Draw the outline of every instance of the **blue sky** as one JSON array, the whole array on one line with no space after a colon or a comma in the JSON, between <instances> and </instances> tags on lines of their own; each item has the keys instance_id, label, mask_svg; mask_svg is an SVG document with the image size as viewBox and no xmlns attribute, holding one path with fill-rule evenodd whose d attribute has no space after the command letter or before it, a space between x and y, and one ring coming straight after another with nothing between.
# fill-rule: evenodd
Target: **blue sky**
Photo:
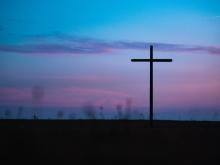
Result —
<instances>
[{"instance_id":1,"label":"blue sky","mask_svg":"<svg viewBox=\"0 0 220 165\"><path fill-rule=\"evenodd\" d=\"M11 42L22 39L29 36L34 35L50 34L54 32L60 32L77 35L82 35L107 39L118 39L150 41L171 42L186 43L219 44L219 38L215 35L219 33L219 19L220 13L218 0L192 0L194 1L188 0L182 1L178 0L168 1L167 0L151 1L141 0L137 2L133 0L119 1L114 0L106 1L94 0L93 2L84 0L64 1L45 1L41 0L37 1L28 1L24 0L18 1L7 1L1 1L1 26L5 30L1 32L1 42Z\"/></svg>"},{"instance_id":2,"label":"blue sky","mask_svg":"<svg viewBox=\"0 0 220 165\"><path fill-rule=\"evenodd\" d=\"M148 74L149 68L147 64L131 64L130 59L134 57L148 57L150 44L155 45L155 57L173 58L174 62L170 64L155 64L155 103L159 112L164 112L166 108L172 111L185 111L202 108L206 112L211 114L216 112L220 105L220 78L219 74L220 56L220 1L216 0L158 0L154 1L142 0L137 1L133 0L120 1L112 0L103 1L99 0L75 0L63 1L55 0L51 1L35 0L1 0L0 5L0 80L0 105L4 107L17 106L33 106L74 107L89 103L99 106L115 107L116 104L124 104L125 98L132 98L134 107L148 107L148 90L149 80ZM41 100L34 100L33 93L34 86L39 86L45 90ZM173 116L170 111L168 116Z\"/></svg>"}]
</instances>

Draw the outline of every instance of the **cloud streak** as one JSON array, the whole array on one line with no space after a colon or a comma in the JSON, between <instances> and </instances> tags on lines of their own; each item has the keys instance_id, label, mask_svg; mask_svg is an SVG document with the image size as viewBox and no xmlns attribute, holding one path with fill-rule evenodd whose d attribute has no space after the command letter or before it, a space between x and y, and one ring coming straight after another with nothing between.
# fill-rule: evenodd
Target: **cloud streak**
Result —
<instances>
[{"instance_id":1,"label":"cloud streak","mask_svg":"<svg viewBox=\"0 0 220 165\"><path fill-rule=\"evenodd\" d=\"M115 52L125 50L144 50L150 46L150 45L154 45L155 49L158 51L174 52L187 53L199 53L213 55L220 55L220 46L203 46L176 44L164 43L148 42L126 41L108 41L91 38L86 38L61 34L52 34L54 35L38 36L33 36L31 41L22 44L12 45L0 45L0 52L16 53L23 54L46 54L50 55L55 54L59 55L66 54L74 55L85 54L102 54Z\"/></svg>"}]
</instances>

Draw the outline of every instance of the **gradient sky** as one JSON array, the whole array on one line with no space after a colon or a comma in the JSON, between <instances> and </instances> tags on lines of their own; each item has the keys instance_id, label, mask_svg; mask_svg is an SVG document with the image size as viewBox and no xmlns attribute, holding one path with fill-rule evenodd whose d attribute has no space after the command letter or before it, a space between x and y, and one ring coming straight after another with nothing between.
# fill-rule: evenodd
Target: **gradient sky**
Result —
<instances>
[{"instance_id":1,"label":"gradient sky","mask_svg":"<svg viewBox=\"0 0 220 165\"><path fill-rule=\"evenodd\" d=\"M64 1L58 0L49 1L39 0L0 0L0 106L4 108L21 106L28 107L81 107L86 104L91 104L97 107L101 106L114 109L117 104L125 105L125 99L132 99L132 108L149 107L149 63L131 63L130 58L149 58L149 45L154 44L154 58L172 58L174 63L158 63L154 65L155 77L154 91L155 95L155 113L167 113L170 119L175 112L180 114L190 111L204 113L203 119L207 119L205 115L217 115L220 111L220 0L157 0L153 1L147 0L104 0L69 0ZM216 117L220 121L220 114ZM189 114L188 119L193 119Z\"/></svg>"}]
</instances>

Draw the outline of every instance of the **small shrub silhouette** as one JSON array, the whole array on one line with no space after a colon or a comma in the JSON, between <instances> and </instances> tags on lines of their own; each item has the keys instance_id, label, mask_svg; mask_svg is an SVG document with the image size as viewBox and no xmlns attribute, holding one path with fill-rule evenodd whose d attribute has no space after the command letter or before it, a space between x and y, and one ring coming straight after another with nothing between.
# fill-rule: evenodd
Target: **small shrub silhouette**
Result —
<instances>
[{"instance_id":1,"label":"small shrub silhouette","mask_svg":"<svg viewBox=\"0 0 220 165\"><path fill-rule=\"evenodd\" d=\"M6 119L10 119L11 115L11 113L10 109L6 109L4 114Z\"/></svg>"},{"instance_id":2,"label":"small shrub silhouette","mask_svg":"<svg viewBox=\"0 0 220 165\"><path fill-rule=\"evenodd\" d=\"M70 115L69 113L69 119L73 120L77 118L76 117L75 113L71 113Z\"/></svg>"},{"instance_id":3,"label":"small shrub silhouette","mask_svg":"<svg viewBox=\"0 0 220 165\"><path fill-rule=\"evenodd\" d=\"M139 119L143 120L144 118L144 114L142 113L139 114Z\"/></svg>"},{"instance_id":4,"label":"small shrub silhouette","mask_svg":"<svg viewBox=\"0 0 220 165\"><path fill-rule=\"evenodd\" d=\"M63 119L64 117L64 112L61 110L60 109L57 113L57 119Z\"/></svg>"},{"instance_id":5,"label":"small shrub silhouette","mask_svg":"<svg viewBox=\"0 0 220 165\"><path fill-rule=\"evenodd\" d=\"M23 114L23 108L24 107L20 106L19 105L17 115L17 119L21 119Z\"/></svg>"},{"instance_id":6,"label":"small shrub silhouette","mask_svg":"<svg viewBox=\"0 0 220 165\"><path fill-rule=\"evenodd\" d=\"M129 98L127 98L126 101L126 105L125 112L124 119L128 119L127 120L131 118L132 117L131 110L132 100Z\"/></svg>"},{"instance_id":7,"label":"small shrub silhouette","mask_svg":"<svg viewBox=\"0 0 220 165\"><path fill-rule=\"evenodd\" d=\"M121 119L127 120L131 119L132 116L131 109L132 100L129 98L127 100L126 98L125 104L125 106L126 104L125 109L123 113L123 106L121 104L117 104L116 107L117 115L118 117L116 118Z\"/></svg>"},{"instance_id":8,"label":"small shrub silhouette","mask_svg":"<svg viewBox=\"0 0 220 165\"><path fill-rule=\"evenodd\" d=\"M214 112L213 115L212 119L214 120L218 120L219 118L219 113L218 112Z\"/></svg>"},{"instance_id":9,"label":"small shrub silhouette","mask_svg":"<svg viewBox=\"0 0 220 165\"><path fill-rule=\"evenodd\" d=\"M117 116L118 119L123 119L123 106L121 104L117 104L116 106Z\"/></svg>"},{"instance_id":10,"label":"small shrub silhouette","mask_svg":"<svg viewBox=\"0 0 220 165\"><path fill-rule=\"evenodd\" d=\"M38 118L35 112L33 115L33 119L35 120L39 119Z\"/></svg>"},{"instance_id":11,"label":"small shrub silhouette","mask_svg":"<svg viewBox=\"0 0 220 165\"><path fill-rule=\"evenodd\" d=\"M86 117L86 118L91 119L96 119L97 115L96 117L96 112L94 106L90 104L86 104L88 105L84 105L82 111L83 109L83 112Z\"/></svg>"},{"instance_id":12,"label":"small shrub silhouette","mask_svg":"<svg viewBox=\"0 0 220 165\"><path fill-rule=\"evenodd\" d=\"M104 113L103 110L104 112L104 107L102 106L99 107L100 113L99 112L100 115L100 119L105 119Z\"/></svg>"}]
</instances>

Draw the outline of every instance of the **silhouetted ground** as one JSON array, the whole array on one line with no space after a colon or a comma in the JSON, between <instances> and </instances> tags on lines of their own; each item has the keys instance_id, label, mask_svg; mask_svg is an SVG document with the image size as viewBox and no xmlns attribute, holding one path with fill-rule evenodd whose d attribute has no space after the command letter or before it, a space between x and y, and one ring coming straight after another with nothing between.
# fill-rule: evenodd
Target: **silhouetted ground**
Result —
<instances>
[{"instance_id":1,"label":"silhouetted ground","mask_svg":"<svg viewBox=\"0 0 220 165\"><path fill-rule=\"evenodd\" d=\"M148 121L116 121L86 120L71 121L51 120L47 121L39 120L0 120L0 142L1 162L5 161L9 163L13 160L17 162L26 162L40 164L43 162L71 162L71 164L79 164L86 163L91 164L95 163L104 164L116 164L120 163L133 164L165 164L169 163L182 164L220 164L220 122L205 122L163 121L156 121L154 127L150 129Z\"/></svg>"}]
</instances>

